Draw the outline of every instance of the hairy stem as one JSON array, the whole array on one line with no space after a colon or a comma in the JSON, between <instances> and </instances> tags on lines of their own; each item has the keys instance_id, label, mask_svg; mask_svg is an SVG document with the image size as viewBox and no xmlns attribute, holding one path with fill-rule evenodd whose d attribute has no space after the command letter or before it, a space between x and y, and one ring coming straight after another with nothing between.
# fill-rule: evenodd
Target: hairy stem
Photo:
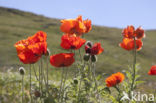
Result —
<instances>
[{"instance_id":1,"label":"hairy stem","mask_svg":"<svg viewBox=\"0 0 156 103\"><path fill-rule=\"evenodd\" d=\"M118 102L121 103L120 99L121 97L121 93L120 89L116 86L113 87L118 91Z\"/></svg>"},{"instance_id":2,"label":"hairy stem","mask_svg":"<svg viewBox=\"0 0 156 103\"><path fill-rule=\"evenodd\" d=\"M64 92L65 88L64 88L67 77L68 68L67 67L64 79L62 88L62 92L61 103L63 102L64 94ZM63 69L64 69L64 68L63 67Z\"/></svg>"},{"instance_id":3,"label":"hairy stem","mask_svg":"<svg viewBox=\"0 0 156 103\"><path fill-rule=\"evenodd\" d=\"M95 64L93 64L92 73L95 84L96 91L98 102L100 103L100 97L98 89L97 81L96 81L95 68Z\"/></svg>"},{"instance_id":4,"label":"hairy stem","mask_svg":"<svg viewBox=\"0 0 156 103\"><path fill-rule=\"evenodd\" d=\"M82 64L82 59L81 50L79 48L79 53L81 62Z\"/></svg>"},{"instance_id":5,"label":"hairy stem","mask_svg":"<svg viewBox=\"0 0 156 103\"><path fill-rule=\"evenodd\" d=\"M154 97L156 97L156 86L154 89ZM156 98L155 99L156 101Z\"/></svg>"},{"instance_id":6,"label":"hairy stem","mask_svg":"<svg viewBox=\"0 0 156 103\"><path fill-rule=\"evenodd\" d=\"M41 95L43 96L43 78L44 80L43 74L44 70L43 72L43 65L42 56L41 58L41 66L40 70L42 71L40 71L41 75L41 79L40 77L41 81L41 92L42 94Z\"/></svg>"},{"instance_id":7,"label":"hairy stem","mask_svg":"<svg viewBox=\"0 0 156 103\"><path fill-rule=\"evenodd\" d=\"M41 72L40 67L40 63L39 65L39 90L41 93L41 78L40 73L41 75L40 70Z\"/></svg>"},{"instance_id":8,"label":"hairy stem","mask_svg":"<svg viewBox=\"0 0 156 103\"><path fill-rule=\"evenodd\" d=\"M75 79L77 76L77 67L74 74ZM74 49L74 55L75 53L74 57L76 62L76 51Z\"/></svg>"},{"instance_id":9,"label":"hairy stem","mask_svg":"<svg viewBox=\"0 0 156 103\"><path fill-rule=\"evenodd\" d=\"M32 97L31 84L31 64L29 65L29 69L30 81L30 88L29 93L30 91L30 97L31 103L32 103Z\"/></svg>"},{"instance_id":10,"label":"hairy stem","mask_svg":"<svg viewBox=\"0 0 156 103\"><path fill-rule=\"evenodd\" d=\"M83 73L82 75L83 71L82 73L81 69L79 69L80 75L81 76L79 85L78 98L78 103L80 102L80 96L81 94L80 95L81 89L81 84L83 77L82 78ZM85 66L85 62L83 68L84 71Z\"/></svg>"},{"instance_id":11,"label":"hairy stem","mask_svg":"<svg viewBox=\"0 0 156 103\"><path fill-rule=\"evenodd\" d=\"M24 75L22 75L22 103L23 103L24 97Z\"/></svg>"},{"instance_id":12,"label":"hairy stem","mask_svg":"<svg viewBox=\"0 0 156 103\"><path fill-rule=\"evenodd\" d=\"M134 55L133 68L133 73L132 78L133 76L132 80L131 89L130 91L133 91L134 87L135 80L136 70L136 48L137 50L136 45L136 39L134 37L134 48L135 46L134 51Z\"/></svg>"},{"instance_id":13,"label":"hairy stem","mask_svg":"<svg viewBox=\"0 0 156 103\"><path fill-rule=\"evenodd\" d=\"M49 74L48 71L49 73L48 68L48 56L46 57L46 61L47 73L47 91L49 94L49 88L48 77L49 79L48 74Z\"/></svg>"},{"instance_id":14,"label":"hairy stem","mask_svg":"<svg viewBox=\"0 0 156 103\"><path fill-rule=\"evenodd\" d=\"M39 79L38 79L36 71L34 66L33 64L33 68L35 76L37 81L39 81Z\"/></svg>"},{"instance_id":15,"label":"hairy stem","mask_svg":"<svg viewBox=\"0 0 156 103\"><path fill-rule=\"evenodd\" d=\"M60 96L61 98L62 89L63 79L64 75L63 77L64 73L64 68L62 68L61 80L60 89L59 93L58 102L60 101Z\"/></svg>"},{"instance_id":16,"label":"hairy stem","mask_svg":"<svg viewBox=\"0 0 156 103\"><path fill-rule=\"evenodd\" d=\"M89 60L88 69L88 78L91 82L93 78L94 77L90 74L92 74L92 64L91 60Z\"/></svg>"}]
</instances>

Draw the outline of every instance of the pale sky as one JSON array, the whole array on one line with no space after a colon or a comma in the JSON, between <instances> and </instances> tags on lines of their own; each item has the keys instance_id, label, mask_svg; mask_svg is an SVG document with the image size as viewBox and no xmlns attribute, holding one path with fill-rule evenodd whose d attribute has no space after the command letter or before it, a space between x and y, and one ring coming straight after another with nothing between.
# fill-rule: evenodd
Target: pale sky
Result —
<instances>
[{"instance_id":1,"label":"pale sky","mask_svg":"<svg viewBox=\"0 0 156 103\"><path fill-rule=\"evenodd\" d=\"M84 19L88 18L91 19L93 24L98 25L112 27L124 28L128 25L133 25L136 27L141 26L145 29L156 29L156 0L0 0L0 6L12 8L16 8L17 9L31 12L53 18L65 19L68 18L75 18L79 15L83 15Z\"/></svg>"}]
</instances>

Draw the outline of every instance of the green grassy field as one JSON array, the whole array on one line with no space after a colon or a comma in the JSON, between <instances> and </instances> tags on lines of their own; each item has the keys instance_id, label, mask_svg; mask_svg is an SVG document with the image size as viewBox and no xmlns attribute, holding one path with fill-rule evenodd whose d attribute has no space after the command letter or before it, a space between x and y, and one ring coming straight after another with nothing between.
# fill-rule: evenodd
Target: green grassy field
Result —
<instances>
[{"instance_id":1,"label":"green grassy field","mask_svg":"<svg viewBox=\"0 0 156 103\"><path fill-rule=\"evenodd\" d=\"M0 67L3 72L4 70L8 68L13 67L16 69L23 64L19 62L14 44L15 43L19 40L26 38L31 35L35 34L37 31L41 30L47 33L48 37L48 48L50 49L51 53L52 54L56 53L65 52L60 46L62 32L60 30L60 21L61 20L48 18L41 15L38 15L13 9L11 9L0 7ZM121 48L120 48L118 44L122 41L122 34L121 36L122 29L117 28L113 28L98 26L93 25L91 32L90 32L83 37L87 40L89 40L95 42L101 42L103 47L105 51L99 57L98 55L98 60L96 69L97 73L106 73L106 76L110 74L118 71L122 71L126 69L127 69L128 65L132 64L133 60L132 52L126 51ZM141 78L142 80L146 80L150 87L150 83L155 83L156 82L156 78L153 76L148 76L147 73L151 66L151 65L156 64L156 30L146 30L146 37L143 41L144 45L141 51L138 52L137 57L137 61L140 65L142 77ZM124 26L126 27L128 24Z\"/></svg>"}]
</instances>

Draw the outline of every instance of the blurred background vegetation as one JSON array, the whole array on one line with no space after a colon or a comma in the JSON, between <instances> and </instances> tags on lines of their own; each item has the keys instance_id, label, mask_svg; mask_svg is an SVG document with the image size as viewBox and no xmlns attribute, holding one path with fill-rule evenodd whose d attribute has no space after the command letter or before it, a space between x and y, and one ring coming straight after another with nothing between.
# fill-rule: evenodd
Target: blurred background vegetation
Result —
<instances>
[{"instance_id":1,"label":"blurred background vegetation","mask_svg":"<svg viewBox=\"0 0 156 103\"><path fill-rule=\"evenodd\" d=\"M47 33L48 37L47 41L48 43L48 47L50 50L52 55L53 54L63 52L67 52L69 51L65 51L60 47L61 37L63 33L60 30L60 19L48 18L41 15L37 15L32 13L20 11L15 9L11 9L0 7L0 71L2 72L6 72L7 70L11 68L15 71L17 71L20 66L24 66L26 68L29 66L22 64L19 60L17 56L16 50L14 46L15 43L20 40L25 39L29 36L34 35L37 31L41 30ZM119 71L123 71L127 69L129 65L133 64L133 55L131 51L126 51L119 47L119 44L122 40L122 34L121 36L122 29L118 28L112 28L100 26L93 25L91 32L90 32L83 37L87 40L89 40L95 42L101 42L102 46L104 49L104 53L98 56L98 61L96 66L96 72L99 74L105 73L106 74L104 78L111 74ZM156 86L156 78L153 76L149 76L147 73L152 65L156 64L156 30L146 30L145 33L146 33L146 37L143 41L143 46L142 50L138 52L137 57L137 63L139 63L141 68L140 72L141 76L141 80L143 80L147 82L141 86L142 90L148 90L148 88L154 87L155 84ZM51 70L50 68L51 79L57 79L57 73L59 76L59 72L57 72L58 68L53 68L55 67L50 66ZM84 55L83 48L82 46L81 51L82 51L82 55ZM72 68L75 69L73 65Z\"/></svg>"}]
</instances>

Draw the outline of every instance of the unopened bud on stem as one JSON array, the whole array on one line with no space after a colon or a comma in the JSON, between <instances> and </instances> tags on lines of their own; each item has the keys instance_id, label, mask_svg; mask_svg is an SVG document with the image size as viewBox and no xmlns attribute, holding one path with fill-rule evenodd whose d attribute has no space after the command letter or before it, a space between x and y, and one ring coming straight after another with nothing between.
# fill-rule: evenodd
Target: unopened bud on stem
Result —
<instances>
[{"instance_id":1,"label":"unopened bud on stem","mask_svg":"<svg viewBox=\"0 0 156 103\"><path fill-rule=\"evenodd\" d=\"M73 79L74 83L74 84L78 84L78 82L77 78L75 78Z\"/></svg>"},{"instance_id":2,"label":"unopened bud on stem","mask_svg":"<svg viewBox=\"0 0 156 103\"><path fill-rule=\"evenodd\" d=\"M85 54L83 59L85 60L83 61L89 61L90 57L90 54L86 53L88 54Z\"/></svg>"},{"instance_id":3,"label":"unopened bud on stem","mask_svg":"<svg viewBox=\"0 0 156 103\"><path fill-rule=\"evenodd\" d=\"M97 56L96 55L92 55L91 57L91 61L94 62L98 61L97 60Z\"/></svg>"},{"instance_id":4,"label":"unopened bud on stem","mask_svg":"<svg viewBox=\"0 0 156 103\"><path fill-rule=\"evenodd\" d=\"M93 45L94 44L90 41L88 41L84 44L87 45L91 48Z\"/></svg>"},{"instance_id":5,"label":"unopened bud on stem","mask_svg":"<svg viewBox=\"0 0 156 103\"><path fill-rule=\"evenodd\" d=\"M40 97L41 95L40 91L36 91L38 90L34 91L35 98L36 97Z\"/></svg>"},{"instance_id":6,"label":"unopened bud on stem","mask_svg":"<svg viewBox=\"0 0 156 103\"><path fill-rule=\"evenodd\" d=\"M19 70L20 74L23 75L25 74L25 70L24 67L20 67Z\"/></svg>"}]
</instances>

